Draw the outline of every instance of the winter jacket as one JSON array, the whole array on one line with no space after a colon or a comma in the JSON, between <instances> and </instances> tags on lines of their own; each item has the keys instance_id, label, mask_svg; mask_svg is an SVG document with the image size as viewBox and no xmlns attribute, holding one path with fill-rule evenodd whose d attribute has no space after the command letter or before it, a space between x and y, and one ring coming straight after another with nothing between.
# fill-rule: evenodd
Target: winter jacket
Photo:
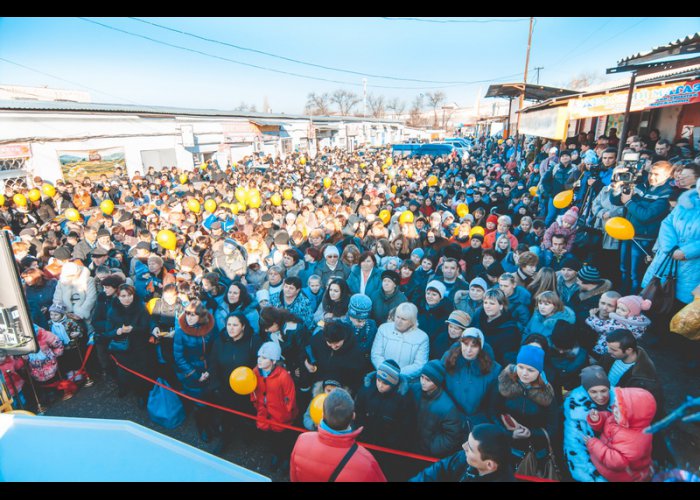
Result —
<instances>
[{"instance_id":1,"label":"winter jacket","mask_svg":"<svg viewBox=\"0 0 700 500\"><path fill-rule=\"evenodd\" d=\"M588 412L592 409L600 411L609 411L613 400L614 391L610 391L611 401L604 407L600 407L593 402L584 388L580 386L572 390L567 396L563 404L564 417L563 440L564 457L570 473L573 479L580 482L603 482L607 481L591 462L587 446L582 436L594 437L594 433L587 421Z\"/></svg>"},{"instance_id":2,"label":"winter jacket","mask_svg":"<svg viewBox=\"0 0 700 500\"><path fill-rule=\"evenodd\" d=\"M259 306L257 300L253 299L251 303L244 307L240 303L233 307L229 304L226 297L227 293L218 298L217 302L218 306L214 313L214 316L216 324L216 329L220 330L225 328L227 319L230 314L238 312L246 316L251 325L255 334L258 334L259 330Z\"/></svg>"},{"instance_id":3,"label":"winter jacket","mask_svg":"<svg viewBox=\"0 0 700 500\"><path fill-rule=\"evenodd\" d=\"M359 390L355 402L355 427L364 427L363 439L374 444L401 449L407 449L407 438L415 438L416 430L415 424L416 404L413 394L409 390L409 384L405 377L401 376L398 386L385 393L380 393L376 386L376 372L372 372L365 376L363 385Z\"/></svg>"},{"instance_id":4,"label":"winter jacket","mask_svg":"<svg viewBox=\"0 0 700 500\"><path fill-rule=\"evenodd\" d=\"M375 320L378 325L387 322L390 312L400 304L407 301L406 296L397 288L392 296L387 297L383 289L380 287L379 291L375 294L370 296L372 303L371 317Z\"/></svg>"},{"instance_id":5,"label":"winter jacket","mask_svg":"<svg viewBox=\"0 0 700 500\"><path fill-rule=\"evenodd\" d=\"M59 302L64 304L68 312L75 314L90 323L95 305L97 294L94 278L90 277L90 272L86 267L82 267L79 276L68 281L63 278L59 279L53 298L53 302Z\"/></svg>"},{"instance_id":6,"label":"winter jacket","mask_svg":"<svg viewBox=\"0 0 700 500\"><path fill-rule=\"evenodd\" d=\"M515 370L516 365L512 364L505 367L498 377L498 382L491 400L490 414L493 421L511 435L513 431L506 431L500 416L507 413L516 421L530 430L531 436L527 439L511 439L511 445L515 456L521 458L530 443L536 451L546 449L547 443L543 430L544 428L552 440L556 434L559 417L559 408L555 401L553 387L547 383L537 386L525 387L520 381Z\"/></svg>"},{"instance_id":7,"label":"winter jacket","mask_svg":"<svg viewBox=\"0 0 700 500\"><path fill-rule=\"evenodd\" d=\"M5 384L9 391L9 395L13 397L17 397L17 392L21 392L24 385L24 379L20 373L20 370L25 367L25 362L23 358L19 356L6 356L4 361L0 363L0 372L4 378Z\"/></svg>"},{"instance_id":8,"label":"winter jacket","mask_svg":"<svg viewBox=\"0 0 700 500\"><path fill-rule=\"evenodd\" d=\"M300 259L299 261L289 268L285 268L286 277L300 277L305 270L306 269L306 265L305 261Z\"/></svg>"},{"instance_id":9,"label":"winter jacket","mask_svg":"<svg viewBox=\"0 0 700 500\"><path fill-rule=\"evenodd\" d=\"M363 376L367 373L364 369L364 357L358 346L354 335L349 336L338 350L333 350L326 342L323 334L317 334L312 337L309 345L316 362L317 371L311 375L313 379L321 381L327 379L334 379L350 389L351 393L355 393L362 383Z\"/></svg>"},{"instance_id":10,"label":"winter jacket","mask_svg":"<svg viewBox=\"0 0 700 500\"><path fill-rule=\"evenodd\" d=\"M271 341L278 343L282 351L282 359L284 363L284 367L292 374L299 368L301 373L306 372L303 361L306 356L304 349L310 342L310 333L303 325L295 322L288 322L280 326L280 331L271 334L266 332L261 333L262 342ZM299 379L295 379L295 383L299 383Z\"/></svg>"},{"instance_id":11,"label":"winter jacket","mask_svg":"<svg viewBox=\"0 0 700 500\"><path fill-rule=\"evenodd\" d=\"M642 284L644 288L658 271L665 256L675 246L679 246L685 255L685 260L677 261L678 267L676 286L676 298L680 301L687 304L693 301L692 290L698 285L700 273L700 197L695 189L682 193L675 208L661 223L657 243L658 249L651 264L645 273Z\"/></svg>"},{"instance_id":12,"label":"winter jacket","mask_svg":"<svg viewBox=\"0 0 700 500\"><path fill-rule=\"evenodd\" d=\"M84 239L82 239L77 243L73 249L72 254L72 258L81 260L86 266L91 262L90 253L97 245L96 241L91 244Z\"/></svg>"},{"instance_id":13,"label":"winter jacket","mask_svg":"<svg viewBox=\"0 0 700 500\"><path fill-rule=\"evenodd\" d=\"M439 386L431 393L427 393L421 389L420 381L410 385L417 404L417 449L419 453L440 458L446 457L459 450L465 439L465 431L461 415L450 396Z\"/></svg>"},{"instance_id":14,"label":"winter jacket","mask_svg":"<svg viewBox=\"0 0 700 500\"><path fill-rule=\"evenodd\" d=\"M412 302L417 302L424 293L428 282L435 278L435 271L431 269L429 272L425 272L422 267L419 267L414 273L411 278L415 285L413 291L413 295L407 295L408 299Z\"/></svg>"},{"instance_id":15,"label":"winter jacket","mask_svg":"<svg viewBox=\"0 0 700 500\"><path fill-rule=\"evenodd\" d=\"M31 377L38 382L46 382L56 375L58 368L57 358L63 354L64 350L64 346L60 339L49 331L34 325L39 351L27 355L28 366Z\"/></svg>"},{"instance_id":16,"label":"winter jacket","mask_svg":"<svg viewBox=\"0 0 700 500\"><path fill-rule=\"evenodd\" d=\"M588 365L588 354L585 348L580 347L576 347L569 353L561 354L554 349L549 356L548 367L546 370L546 375L555 392L556 401L562 402L563 391L569 391L580 385L580 373L582 369Z\"/></svg>"},{"instance_id":17,"label":"winter jacket","mask_svg":"<svg viewBox=\"0 0 700 500\"><path fill-rule=\"evenodd\" d=\"M138 296L142 301L147 302L152 298L162 296L162 288L164 284L164 276L168 274L165 268L161 269L160 276L153 275L149 270L147 265L141 262L136 262L135 266L134 283L134 287Z\"/></svg>"},{"instance_id":18,"label":"winter jacket","mask_svg":"<svg viewBox=\"0 0 700 500\"><path fill-rule=\"evenodd\" d=\"M25 294L30 315L32 321L43 328L47 328L49 317L48 308L52 305L58 280L50 279L52 280L46 280L42 286L25 286ZM42 307L46 307L46 312L42 312Z\"/></svg>"},{"instance_id":19,"label":"winter jacket","mask_svg":"<svg viewBox=\"0 0 700 500\"><path fill-rule=\"evenodd\" d=\"M561 223L562 216L558 216L556 220L548 227L543 236L542 247L545 249L551 249L552 243L552 239L554 235L561 235L565 237L566 252L571 252L575 241L577 230L577 224L571 227L565 228Z\"/></svg>"},{"instance_id":20,"label":"winter jacket","mask_svg":"<svg viewBox=\"0 0 700 500\"><path fill-rule=\"evenodd\" d=\"M495 244L498 239L502 234L496 231L492 232L484 236L484 240L482 246L483 249L487 249L494 248ZM517 248L518 242L517 238L509 231L506 234L509 240L511 245L511 249L515 250Z\"/></svg>"},{"instance_id":21,"label":"winter jacket","mask_svg":"<svg viewBox=\"0 0 700 500\"><path fill-rule=\"evenodd\" d=\"M455 302L455 309L457 309L466 312L470 318L473 318L476 312L482 305L483 301L475 301L470 298L468 291L466 291L462 296L460 300Z\"/></svg>"},{"instance_id":22,"label":"winter jacket","mask_svg":"<svg viewBox=\"0 0 700 500\"><path fill-rule=\"evenodd\" d=\"M183 392L194 397L199 397L210 389L211 385L210 358L215 329L215 321L211 313L207 313L205 321L193 326L186 324L186 316L184 312L177 320L175 325L174 346L174 354L176 374L183 386ZM200 383L199 379L204 372L209 372L209 378Z\"/></svg>"},{"instance_id":23,"label":"winter jacket","mask_svg":"<svg viewBox=\"0 0 700 500\"><path fill-rule=\"evenodd\" d=\"M419 328L414 328L402 333L396 331L394 322L389 322L381 325L378 329L371 351L371 361L376 369L381 363L391 358L401 367L401 374L411 382L417 380L423 367L429 358L429 339L427 334Z\"/></svg>"},{"instance_id":24,"label":"winter jacket","mask_svg":"<svg viewBox=\"0 0 700 500\"><path fill-rule=\"evenodd\" d=\"M364 294L371 297L380 292L381 288L381 272L375 265L371 271L365 287ZM352 294L361 293L360 290L362 279L362 273L359 265L354 265L347 280L347 284Z\"/></svg>"},{"instance_id":25,"label":"winter jacket","mask_svg":"<svg viewBox=\"0 0 700 500\"><path fill-rule=\"evenodd\" d=\"M586 443L592 462L600 473L609 481L620 482L636 482L649 481L652 473L652 443L653 435L642 432L651 422L657 409L655 400L651 393L641 388L623 388L615 387L616 404L621 414L619 424L611 412L600 412L598 422L593 422L589 415L586 420L596 433L601 432L600 437L591 439Z\"/></svg>"},{"instance_id":26,"label":"winter jacket","mask_svg":"<svg viewBox=\"0 0 700 500\"><path fill-rule=\"evenodd\" d=\"M257 379L256 389L250 396L259 419L268 419L278 423L291 424L298 414L296 399L295 386L291 375L279 365L275 365L267 377L263 377L258 366L253 369ZM258 429L266 431L281 432L286 429L267 422L258 420L256 424Z\"/></svg>"},{"instance_id":27,"label":"winter jacket","mask_svg":"<svg viewBox=\"0 0 700 500\"><path fill-rule=\"evenodd\" d=\"M568 180L575 168L570 163L566 169L558 162L543 175L538 188L538 192L540 196L550 198L554 197L560 192L571 188L571 184L568 183Z\"/></svg>"},{"instance_id":28,"label":"winter jacket","mask_svg":"<svg viewBox=\"0 0 700 500\"><path fill-rule=\"evenodd\" d=\"M309 299L311 310L315 311L321 303L324 295L325 289L322 287L317 294L313 294L308 286L302 288L301 294L302 293Z\"/></svg>"},{"instance_id":29,"label":"winter jacket","mask_svg":"<svg viewBox=\"0 0 700 500\"><path fill-rule=\"evenodd\" d=\"M609 316L609 326L612 330L619 329L626 329L632 332L636 339L638 339L642 337L651 323L651 320L643 314L636 316L631 316L626 318L619 315L612 311Z\"/></svg>"},{"instance_id":30,"label":"winter jacket","mask_svg":"<svg viewBox=\"0 0 700 500\"><path fill-rule=\"evenodd\" d=\"M543 335L551 342L550 336L555 325L558 320L562 320L574 325L576 318L572 309L566 306L565 306L563 310L556 312L547 318L542 315L537 308L527 324L522 334L522 340L532 333L537 333Z\"/></svg>"},{"instance_id":31,"label":"winter jacket","mask_svg":"<svg viewBox=\"0 0 700 500\"><path fill-rule=\"evenodd\" d=\"M625 372L618 382L617 387L627 388L630 387L636 387L644 389L650 392L654 396L659 411L657 416L661 416L663 405L663 390L654 363L646 352L642 347L638 347L637 360L635 364ZM600 359L598 364L605 369L608 374L615 360L608 353Z\"/></svg>"},{"instance_id":32,"label":"winter jacket","mask_svg":"<svg viewBox=\"0 0 700 500\"><path fill-rule=\"evenodd\" d=\"M233 250L231 254L227 255L223 250L214 253L211 266L212 271L217 273L229 283L241 278L246 274L247 267L245 254L248 254L242 246Z\"/></svg>"},{"instance_id":33,"label":"winter jacket","mask_svg":"<svg viewBox=\"0 0 700 500\"><path fill-rule=\"evenodd\" d=\"M355 339L357 346L361 353L363 358L362 366L363 373L367 373L373 370L370 356L372 347L378 328L376 322L371 319L367 319L364 325L360 328L355 327L350 319L345 319L344 321L350 325L355 335Z\"/></svg>"},{"instance_id":34,"label":"winter jacket","mask_svg":"<svg viewBox=\"0 0 700 500\"><path fill-rule=\"evenodd\" d=\"M521 337L520 332L509 311L505 311L497 318L489 322L481 306L477 311L472 319L470 326L475 327L480 329L484 335L486 342L493 348L494 354L494 358L499 364L504 364L506 355L512 355L519 350Z\"/></svg>"},{"instance_id":35,"label":"winter jacket","mask_svg":"<svg viewBox=\"0 0 700 500\"><path fill-rule=\"evenodd\" d=\"M573 285L569 286L566 283L562 275L557 275L557 289L561 298L563 303L567 306L570 304L570 301L574 294L578 293L580 288L576 280Z\"/></svg>"},{"instance_id":36,"label":"winter jacket","mask_svg":"<svg viewBox=\"0 0 700 500\"><path fill-rule=\"evenodd\" d=\"M506 257L501 260L501 264L503 267L505 272L511 273L515 273L518 268L518 264L515 263L514 258L514 254L511 250L506 256Z\"/></svg>"},{"instance_id":37,"label":"winter jacket","mask_svg":"<svg viewBox=\"0 0 700 500\"><path fill-rule=\"evenodd\" d=\"M447 336L447 326L446 321L454 308L452 301L447 298L443 298L437 305L431 307L427 305L424 297L418 304L418 326L428 334L431 350L429 355L431 359L439 359L445 351L438 352L433 349L437 339Z\"/></svg>"},{"instance_id":38,"label":"winter jacket","mask_svg":"<svg viewBox=\"0 0 700 500\"><path fill-rule=\"evenodd\" d=\"M309 331L313 331L316 325L314 324L313 317L315 310L311 310L311 305L309 300L305 295L300 292L291 304L287 304L282 291L270 295L270 305L274 307L287 309L287 310L301 319L303 324Z\"/></svg>"},{"instance_id":39,"label":"winter jacket","mask_svg":"<svg viewBox=\"0 0 700 500\"><path fill-rule=\"evenodd\" d=\"M466 454L462 449L449 456L429 466L408 481L411 482L515 482L514 475L510 464L502 464L495 472L481 476L473 467L469 466L466 460Z\"/></svg>"},{"instance_id":40,"label":"winter jacket","mask_svg":"<svg viewBox=\"0 0 700 500\"><path fill-rule=\"evenodd\" d=\"M524 329L530 319L530 307L532 299L531 293L525 288L521 286L516 286L512 294L508 299L508 310L520 330ZM497 284L494 288L499 288Z\"/></svg>"},{"instance_id":41,"label":"winter jacket","mask_svg":"<svg viewBox=\"0 0 700 500\"><path fill-rule=\"evenodd\" d=\"M620 242L607 234L604 230L605 222L609 219L603 219L602 215L607 212L610 218L623 216L624 212L624 207L614 205L612 199L613 191L610 186L606 186L601 191L594 199L591 212L593 219L593 227L602 231L603 238L602 243L602 249L607 250L615 250L619 248Z\"/></svg>"},{"instance_id":42,"label":"winter jacket","mask_svg":"<svg viewBox=\"0 0 700 500\"><path fill-rule=\"evenodd\" d=\"M569 306L574 312L576 316L576 323L582 324L590 314L590 310L598 307L600 296L611 289L612 285L609 280L604 280L590 291L579 290L579 292L574 294L570 300Z\"/></svg>"},{"instance_id":43,"label":"winter jacket","mask_svg":"<svg viewBox=\"0 0 700 500\"><path fill-rule=\"evenodd\" d=\"M336 434L321 428L316 432L309 432L301 434L297 440L290 458L290 481L295 482L327 482L331 475L363 430L359 428L349 433ZM387 482L386 478L373 455L362 446L358 446L355 452L338 475L335 482Z\"/></svg>"},{"instance_id":44,"label":"winter jacket","mask_svg":"<svg viewBox=\"0 0 700 500\"><path fill-rule=\"evenodd\" d=\"M115 295L108 306L104 332L102 334L107 340L121 340L128 339L130 345L126 351L112 353L119 362L131 369L147 375L151 373L152 365L149 354L150 350L148 341L150 337L149 322L149 317L143 303L135 296L133 301L128 307L124 307ZM134 327L130 332L117 335L117 330L124 325Z\"/></svg>"},{"instance_id":45,"label":"winter jacket","mask_svg":"<svg viewBox=\"0 0 700 500\"><path fill-rule=\"evenodd\" d=\"M337 265L334 270L330 270L324 258L316 266L314 273L321 277L321 282L323 287L326 287L331 278L338 278L343 280L347 280L351 270L339 259Z\"/></svg>"},{"instance_id":46,"label":"winter jacket","mask_svg":"<svg viewBox=\"0 0 700 500\"><path fill-rule=\"evenodd\" d=\"M464 416L468 419L472 427L479 424L488 422L489 400L503 366L494 361L489 372L485 374L481 373L478 360L467 360L460 353L457 357L454 372L446 371L445 390L451 397ZM493 361L493 351L487 342L483 347ZM449 351L442 356L443 365L449 355ZM455 346L460 347L456 342Z\"/></svg>"},{"instance_id":47,"label":"winter jacket","mask_svg":"<svg viewBox=\"0 0 700 500\"><path fill-rule=\"evenodd\" d=\"M668 214L670 209L669 198L674 191L668 179L662 186L652 187L646 184L636 187L631 199L625 205L625 215L635 229L635 238L643 240L655 240L659 234L661 224ZM622 205L620 195L613 195L613 203L618 206Z\"/></svg>"}]
</instances>

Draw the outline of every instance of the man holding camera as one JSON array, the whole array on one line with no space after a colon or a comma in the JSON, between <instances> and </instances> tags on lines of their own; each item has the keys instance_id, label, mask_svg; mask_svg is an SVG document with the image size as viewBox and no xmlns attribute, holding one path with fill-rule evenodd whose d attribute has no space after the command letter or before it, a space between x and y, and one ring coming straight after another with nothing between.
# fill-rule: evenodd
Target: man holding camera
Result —
<instances>
[{"instance_id":1,"label":"man holding camera","mask_svg":"<svg viewBox=\"0 0 700 500\"><path fill-rule=\"evenodd\" d=\"M613 177L622 180L622 187L620 193L613 196L613 204L620 206L624 206L626 217L632 224L635 230L635 239L620 242L620 262L622 277L622 295L638 293L646 264L645 258L650 254L660 229L660 224L667 215L670 208L669 198L674 190L670 183L673 170L673 165L665 161L661 161L653 164L646 181L641 184L635 184L636 179L627 180L628 167L617 167Z\"/></svg>"}]
</instances>

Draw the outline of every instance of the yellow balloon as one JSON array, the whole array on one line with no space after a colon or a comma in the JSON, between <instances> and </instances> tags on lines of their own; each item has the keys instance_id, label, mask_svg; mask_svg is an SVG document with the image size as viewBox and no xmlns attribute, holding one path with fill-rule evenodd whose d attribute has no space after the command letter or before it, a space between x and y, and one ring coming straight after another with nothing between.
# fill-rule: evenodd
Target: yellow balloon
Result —
<instances>
[{"instance_id":1,"label":"yellow balloon","mask_svg":"<svg viewBox=\"0 0 700 500\"><path fill-rule=\"evenodd\" d=\"M27 200L25 196L22 194L18 193L14 195L13 196L13 201L15 205L20 206L26 206L27 204Z\"/></svg>"},{"instance_id":2,"label":"yellow balloon","mask_svg":"<svg viewBox=\"0 0 700 500\"><path fill-rule=\"evenodd\" d=\"M291 200L293 197L293 193L291 189L288 188L283 191L283 198L286 200Z\"/></svg>"},{"instance_id":3,"label":"yellow balloon","mask_svg":"<svg viewBox=\"0 0 700 500\"><path fill-rule=\"evenodd\" d=\"M388 224L391 218L391 212L388 210L384 209L379 212L378 216L379 218L385 225Z\"/></svg>"},{"instance_id":4,"label":"yellow balloon","mask_svg":"<svg viewBox=\"0 0 700 500\"><path fill-rule=\"evenodd\" d=\"M216 210L217 206L216 201L210 198L206 200L204 204L204 208L207 212L212 213Z\"/></svg>"},{"instance_id":5,"label":"yellow balloon","mask_svg":"<svg viewBox=\"0 0 700 500\"><path fill-rule=\"evenodd\" d=\"M236 205L239 212L243 212L246 210L246 206L244 203L240 202L239 201Z\"/></svg>"},{"instance_id":6,"label":"yellow balloon","mask_svg":"<svg viewBox=\"0 0 700 500\"><path fill-rule=\"evenodd\" d=\"M305 165L307 161L305 157L301 156L303 157L300 157L299 161L301 165Z\"/></svg>"},{"instance_id":7,"label":"yellow balloon","mask_svg":"<svg viewBox=\"0 0 700 500\"><path fill-rule=\"evenodd\" d=\"M49 197L53 197L56 193L56 191L53 185L47 183L42 186L42 191L45 195Z\"/></svg>"},{"instance_id":8,"label":"yellow balloon","mask_svg":"<svg viewBox=\"0 0 700 500\"><path fill-rule=\"evenodd\" d=\"M323 184L325 188L330 188L332 184L332 179L328 177L325 177L323 180Z\"/></svg>"},{"instance_id":9,"label":"yellow balloon","mask_svg":"<svg viewBox=\"0 0 700 500\"><path fill-rule=\"evenodd\" d=\"M154 308L157 302L158 298L155 297L151 299L146 303L146 309L150 316L151 313L152 314Z\"/></svg>"},{"instance_id":10,"label":"yellow balloon","mask_svg":"<svg viewBox=\"0 0 700 500\"><path fill-rule=\"evenodd\" d=\"M0 194L0 206L4 206L5 204L5 199L4 195Z\"/></svg>"},{"instance_id":11,"label":"yellow balloon","mask_svg":"<svg viewBox=\"0 0 700 500\"><path fill-rule=\"evenodd\" d=\"M187 183L188 179L188 178L187 174L183 174L185 173L181 174L179 178L180 184L184 184Z\"/></svg>"},{"instance_id":12,"label":"yellow balloon","mask_svg":"<svg viewBox=\"0 0 700 500\"><path fill-rule=\"evenodd\" d=\"M460 203L457 207L456 209L457 215L461 218L465 216L470 213L469 212L468 205L464 203Z\"/></svg>"},{"instance_id":13,"label":"yellow balloon","mask_svg":"<svg viewBox=\"0 0 700 500\"><path fill-rule=\"evenodd\" d=\"M432 175L428 177L427 182L428 186L436 186L438 183L438 178L434 175Z\"/></svg>"},{"instance_id":14,"label":"yellow balloon","mask_svg":"<svg viewBox=\"0 0 700 500\"><path fill-rule=\"evenodd\" d=\"M261 196L259 190L256 188L255 188L248 190L246 193L246 201L250 206L250 203L249 203L251 199L260 198Z\"/></svg>"},{"instance_id":15,"label":"yellow balloon","mask_svg":"<svg viewBox=\"0 0 700 500\"><path fill-rule=\"evenodd\" d=\"M407 211L402 212L399 218L399 223L403 224L404 223L413 223L414 221L414 213L409 210L405 210Z\"/></svg>"},{"instance_id":16,"label":"yellow balloon","mask_svg":"<svg viewBox=\"0 0 700 500\"><path fill-rule=\"evenodd\" d=\"M271 196L270 200L273 206L280 206L282 202L282 199L280 195L276 193Z\"/></svg>"},{"instance_id":17,"label":"yellow balloon","mask_svg":"<svg viewBox=\"0 0 700 500\"><path fill-rule=\"evenodd\" d=\"M407 178L412 179L413 175L413 170L409 168L409 169L406 170L406 174Z\"/></svg>"},{"instance_id":18,"label":"yellow balloon","mask_svg":"<svg viewBox=\"0 0 700 500\"><path fill-rule=\"evenodd\" d=\"M392 185L390 189L390 190L392 194L396 194L397 188L397 186L396 185Z\"/></svg>"},{"instance_id":19,"label":"yellow balloon","mask_svg":"<svg viewBox=\"0 0 700 500\"><path fill-rule=\"evenodd\" d=\"M109 215L113 213L114 208L114 204L112 200L106 199L107 200L103 200L100 204L100 208L104 214Z\"/></svg>"},{"instance_id":20,"label":"yellow balloon","mask_svg":"<svg viewBox=\"0 0 700 500\"><path fill-rule=\"evenodd\" d=\"M556 208L561 209L565 208L565 207L569 206L573 199L574 194L573 190L567 190L559 193L555 196L553 200L553 204Z\"/></svg>"},{"instance_id":21,"label":"yellow balloon","mask_svg":"<svg viewBox=\"0 0 700 500\"><path fill-rule=\"evenodd\" d=\"M254 372L248 366L241 366L232 371L229 378L230 388L236 393L240 395L248 395L255 391L257 384L257 378Z\"/></svg>"},{"instance_id":22,"label":"yellow balloon","mask_svg":"<svg viewBox=\"0 0 700 500\"><path fill-rule=\"evenodd\" d=\"M258 195L258 197L253 197L249 198L248 202L248 206L251 208L256 209L260 207L261 205L261 199Z\"/></svg>"},{"instance_id":23,"label":"yellow balloon","mask_svg":"<svg viewBox=\"0 0 700 500\"><path fill-rule=\"evenodd\" d=\"M244 203L246 200L247 193L247 189L240 186L236 188L235 193L235 197L239 202Z\"/></svg>"},{"instance_id":24,"label":"yellow balloon","mask_svg":"<svg viewBox=\"0 0 700 500\"><path fill-rule=\"evenodd\" d=\"M187 205L189 210L195 213L199 213L201 210L201 206L198 200L191 198L192 199L188 200Z\"/></svg>"},{"instance_id":25,"label":"yellow balloon","mask_svg":"<svg viewBox=\"0 0 700 500\"><path fill-rule=\"evenodd\" d=\"M41 193L38 188L34 188L29 191L28 196L31 201L36 201L40 200L41 196Z\"/></svg>"},{"instance_id":26,"label":"yellow balloon","mask_svg":"<svg viewBox=\"0 0 700 500\"><path fill-rule=\"evenodd\" d=\"M535 197L537 194L537 186L533 186L529 188L529 192L531 196Z\"/></svg>"},{"instance_id":27,"label":"yellow balloon","mask_svg":"<svg viewBox=\"0 0 700 500\"><path fill-rule=\"evenodd\" d=\"M389 155L386 159L385 163L389 166L393 165L393 158L390 156Z\"/></svg>"},{"instance_id":28,"label":"yellow balloon","mask_svg":"<svg viewBox=\"0 0 700 500\"><path fill-rule=\"evenodd\" d=\"M162 230L157 233L157 243L163 248L167 250L175 250L177 243L177 238L174 232L170 230Z\"/></svg>"},{"instance_id":29,"label":"yellow balloon","mask_svg":"<svg viewBox=\"0 0 700 500\"><path fill-rule=\"evenodd\" d=\"M327 393L322 393L314 397L310 404L309 410L311 418L316 425L319 425L323 417L323 408L324 402L327 396Z\"/></svg>"},{"instance_id":30,"label":"yellow balloon","mask_svg":"<svg viewBox=\"0 0 700 500\"><path fill-rule=\"evenodd\" d=\"M635 234L635 230L630 221L622 217L613 217L606 222L604 227L607 234L613 238L619 240L630 240L634 238Z\"/></svg>"},{"instance_id":31,"label":"yellow balloon","mask_svg":"<svg viewBox=\"0 0 700 500\"><path fill-rule=\"evenodd\" d=\"M363 169L365 169L367 165L365 162L361 162L363 163L360 163L360 167Z\"/></svg>"},{"instance_id":32,"label":"yellow balloon","mask_svg":"<svg viewBox=\"0 0 700 500\"><path fill-rule=\"evenodd\" d=\"M237 203L233 203L229 204L229 208L231 212L235 215L238 214L239 210L239 202L235 202Z\"/></svg>"},{"instance_id":33,"label":"yellow balloon","mask_svg":"<svg viewBox=\"0 0 700 500\"><path fill-rule=\"evenodd\" d=\"M69 208L65 210L64 214L66 218L67 219L74 222L80 220L80 213L74 208Z\"/></svg>"},{"instance_id":34,"label":"yellow balloon","mask_svg":"<svg viewBox=\"0 0 700 500\"><path fill-rule=\"evenodd\" d=\"M485 232L484 228L480 226L476 226L471 229L469 234L471 239L475 234L480 234L478 235L484 236Z\"/></svg>"},{"instance_id":35,"label":"yellow balloon","mask_svg":"<svg viewBox=\"0 0 700 500\"><path fill-rule=\"evenodd\" d=\"M453 234L454 236L458 236L460 231L460 226L458 225L454 227Z\"/></svg>"},{"instance_id":36,"label":"yellow balloon","mask_svg":"<svg viewBox=\"0 0 700 500\"><path fill-rule=\"evenodd\" d=\"M227 202L223 202L219 204L219 207L227 209L230 209L230 204L226 203Z\"/></svg>"},{"instance_id":37,"label":"yellow balloon","mask_svg":"<svg viewBox=\"0 0 700 500\"><path fill-rule=\"evenodd\" d=\"M206 170L207 168L207 163L205 162L206 163L202 163L199 168L202 170Z\"/></svg>"}]
</instances>

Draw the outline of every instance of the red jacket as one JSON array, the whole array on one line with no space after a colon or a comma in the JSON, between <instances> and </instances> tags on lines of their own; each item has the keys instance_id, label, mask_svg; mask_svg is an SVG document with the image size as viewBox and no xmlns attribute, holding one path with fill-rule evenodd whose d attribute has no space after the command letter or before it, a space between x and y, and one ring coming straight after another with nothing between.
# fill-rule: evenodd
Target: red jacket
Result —
<instances>
[{"instance_id":1,"label":"red jacket","mask_svg":"<svg viewBox=\"0 0 700 500\"><path fill-rule=\"evenodd\" d=\"M16 396L14 389L18 391L22 391L24 384L24 380L19 372L25 366L25 362L21 357L11 356L6 356L5 361L0 364L0 370L7 383L6 384L12 397Z\"/></svg>"},{"instance_id":2,"label":"red jacket","mask_svg":"<svg viewBox=\"0 0 700 500\"><path fill-rule=\"evenodd\" d=\"M261 375L258 366L254 370L257 380L256 390L251 394L251 399L259 417L290 425L298 413L296 402L294 383L290 374L283 367L275 366L267 378ZM284 428L265 422L257 421L258 429L269 431L282 432Z\"/></svg>"},{"instance_id":3,"label":"red jacket","mask_svg":"<svg viewBox=\"0 0 700 500\"><path fill-rule=\"evenodd\" d=\"M482 246L483 249L487 249L494 248L496 240L497 230L492 232L484 235L484 240ZM510 242L512 250L515 250L518 245L518 241L516 237L508 230L507 236Z\"/></svg>"},{"instance_id":4,"label":"red jacket","mask_svg":"<svg viewBox=\"0 0 700 500\"><path fill-rule=\"evenodd\" d=\"M292 452L290 462L290 478L292 482L326 482L361 432L362 428L346 434L333 434L320 427L318 432L308 432L300 435ZM336 478L336 482L388 482L377 462L371 453L360 445L353 455Z\"/></svg>"},{"instance_id":5,"label":"red jacket","mask_svg":"<svg viewBox=\"0 0 700 500\"><path fill-rule=\"evenodd\" d=\"M591 422L590 416L586 419L596 433L602 431L600 438L592 438L586 443L592 462L600 473L611 482L637 482L650 480L652 459L652 435L641 432L651 423L656 411L656 401L651 393L642 388L615 388L615 402L621 413L620 423L616 422L612 412L599 412L598 422Z\"/></svg>"}]
</instances>

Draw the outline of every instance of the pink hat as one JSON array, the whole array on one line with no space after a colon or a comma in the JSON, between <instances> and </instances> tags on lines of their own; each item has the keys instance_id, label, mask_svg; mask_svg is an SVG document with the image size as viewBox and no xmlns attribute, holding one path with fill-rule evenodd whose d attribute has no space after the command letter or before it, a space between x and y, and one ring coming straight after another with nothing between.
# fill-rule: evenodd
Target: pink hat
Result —
<instances>
[{"instance_id":1,"label":"pink hat","mask_svg":"<svg viewBox=\"0 0 700 500\"><path fill-rule=\"evenodd\" d=\"M619 298L617 302L618 304L622 303L628 308L632 316L638 316L642 313L640 312L649 310L652 304L651 300L643 299L641 296L632 295Z\"/></svg>"},{"instance_id":2,"label":"pink hat","mask_svg":"<svg viewBox=\"0 0 700 500\"><path fill-rule=\"evenodd\" d=\"M571 208L562 216L562 221L567 223L573 226L574 225L576 224L578 217L578 211L579 211L578 207L575 206Z\"/></svg>"}]
</instances>

